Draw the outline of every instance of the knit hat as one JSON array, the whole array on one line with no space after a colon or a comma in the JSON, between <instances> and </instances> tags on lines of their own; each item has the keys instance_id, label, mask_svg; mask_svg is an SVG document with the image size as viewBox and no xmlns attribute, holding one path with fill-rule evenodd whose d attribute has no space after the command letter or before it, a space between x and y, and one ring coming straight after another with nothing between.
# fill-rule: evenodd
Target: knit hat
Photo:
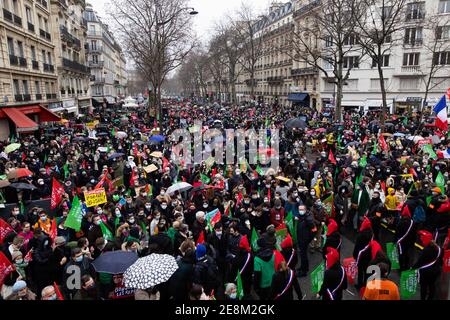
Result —
<instances>
[{"instance_id":1,"label":"knit hat","mask_svg":"<svg viewBox=\"0 0 450 320\"><path fill-rule=\"evenodd\" d=\"M418 233L420 237L422 243L424 247L428 246L433 239L433 235L429 232L425 230L420 230Z\"/></svg>"},{"instance_id":2,"label":"knit hat","mask_svg":"<svg viewBox=\"0 0 450 320\"><path fill-rule=\"evenodd\" d=\"M27 285L25 281L21 280L20 280L16 282L15 283L13 286L13 292L17 292L27 287Z\"/></svg>"},{"instance_id":3,"label":"knit hat","mask_svg":"<svg viewBox=\"0 0 450 320\"><path fill-rule=\"evenodd\" d=\"M197 260L201 260L206 254L206 247L202 244L198 244L196 250L196 256Z\"/></svg>"},{"instance_id":4,"label":"knit hat","mask_svg":"<svg viewBox=\"0 0 450 320\"><path fill-rule=\"evenodd\" d=\"M239 245L239 248L243 248L244 249L248 252L252 251L251 250L248 239L246 235L242 236L244 237L241 237Z\"/></svg>"},{"instance_id":5,"label":"knit hat","mask_svg":"<svg viewBox=\"0 0 450 320\"><path fill-rule=\"evenodd\" d=\"M326 268L329 269L335 264L338 262L339 262L339 253L335 248L331 247L327 247L327 254L325 255L326 261Z\"/></svg>"},{"instance_id":6,"label":"knit hat","mask_svg":"<svg viewBox=\"0 0 450 320\"><path fill-rule=\"evenodd\" d=\"M329 219L328 230L326 234L326 236L330 236L333 233L337 231L338 231L338 225L334 219Z\"/></svg>"},{"instance_id":7,"label":"knit hat","mask_svg":"<svg viewBox=\"0 0 450 320\"><path fill-rule=\"evenodd\" d=\"M375 240L371 240L370 244L371 250L371 257L373 261L375 259L378 252L382 250L381 245L376 241Z\"/></svg>"},{"instance_id":8,"label":"knit hat","mask_svg":"<svg viewBox=\"0 0 450 320\"><path fill-rule=\"evenodd\" d=\"M406 205L403 209L401 213L401 217L406 217L411 218L411 213L408 206Z\"/></svg>"},{"instance_id":9,"label":"knit hat","mask_svg":"<svg viewBox=\"0 0 450 320\"><path fill-rule=\"evenodd\" d=\"M282 249L291 248L293 247L293 241L291 235L288 235L285 240L280 244L282 245L280 245Z\"/></svg>"},{"instance_id":10,"label":"knit hat","mask_svg":"<svg viewBox=\"0 0 450 320\"><path fill-rule=\"evenodd\" d=\"M372 227L371 221L366 217L365 217L361 225L359 232L361 232L367 229L371 229Z\"/></svg>"}]
</instances>

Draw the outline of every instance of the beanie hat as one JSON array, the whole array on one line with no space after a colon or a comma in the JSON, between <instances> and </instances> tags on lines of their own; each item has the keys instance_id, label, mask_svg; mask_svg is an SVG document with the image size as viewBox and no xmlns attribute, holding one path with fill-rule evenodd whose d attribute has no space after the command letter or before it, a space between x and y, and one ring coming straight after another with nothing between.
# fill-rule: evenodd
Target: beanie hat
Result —
<instances>
[{"instance_id":1,"label":"beanie hat","mask_svg":"<svg viewBox=\"0 0 450 320\"><path fill-rule=\"evenodd\" d=\"M17 292L27 287L27 285L25 281L21 280L20 280L16 282L15 283L13 286L13 292Z\"/></svg>"},{"instance_id":2,"label":"beanie hat","mask_svg":"<svg viewBox=\"0 0 450 320\"><path fill-rule=\"evenodd\" d=\"M326 269L330 269L332 266L338 262L339 262L339 253L335 248L331 247L327 247L327 254L325 255L326 261Z\"/></svg>"},{"instance_id":3,"label":"beanie hat","mask_svg":"<svg viewBox=\"0 0 450 320\"><path fill-rule=\"evenodd\" d=\"M252 251L251 250L248 239L246 235L244 235L240 240L239 247L244 249L248 252Z\"/></svg>"},{"instance_id":4,"label":"beanie hat","mask_svg":"<svg viewBox=\"0 0 450 320\"><path fill-rule=\"evenodd\" d=\"M381 245L376 241L375 240L371 240L370 244L371 250L371 257L373 261L375 259L378 252L382 250Z\"/></svg>"},{"instance_id":5,"label":"beanie hat","mask_svg":"<svg viewBox=\"0 0 450 320\"><path fill-rule=\"evenodd\" d=\"M206 254L206 247L202 244L198 244L196 250L196 256L197 260L201 260Z\"/></svg>"},{"instance_id":6,"label":"beanie hat","mask_svg":"<svg viewBox=\"0 0 450 320\"><path fill-rule=\"evenodd\" d=\"M403 209L401 213L401 217L406 217L411 218L411 213L408 206L406 205Z\"/></svg>"}]
</instances>

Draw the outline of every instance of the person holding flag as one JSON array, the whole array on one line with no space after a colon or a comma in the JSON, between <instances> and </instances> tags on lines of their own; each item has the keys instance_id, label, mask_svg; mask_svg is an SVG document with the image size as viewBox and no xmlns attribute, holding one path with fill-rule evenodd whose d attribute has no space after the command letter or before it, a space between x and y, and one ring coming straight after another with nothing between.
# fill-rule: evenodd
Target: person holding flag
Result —
<instances>
[{"instance_id":1,"label":"person holding flag","mask_svg":"<svg viewBox=\"0 0 450 320\"><path fill-rule=\"evenodd\" d=\"M232 260L231 267L227 276L228 282L235 282L240 290L242 286L242 299L246 299L251 297L251 290L253 281L254 259L249 242L247 236L243 236L240 240L239 246L239 250L235 258Z\"/></svg>"},{"instance_id":2,"label":"person holding flag","mask_svg":"<svg viewBox=\"0 0 450 320\"><path fill-rule=\"evenodd\" d=\"M347 289L347 277L344 269L339 261L340 257L339 253L336 249L331 247L327 247L325 256L326 264L326 268L322 285L319 292L316 297L326 301L333 300L342 300L343 295L343 291Z\"/></svg>"},{"instance_id":3,"label":"person holding flag","mask_svg":"<svg viewBox=\"0 0 450 320\"><path fill-rule=\"evenodd\" d=\"M303 294L297 277L296 276L294 271L288 267L286 261L281 261L278 266L278 270L273 276L271 288L271 292L270 296L272 301L290 301L294 300L294 290L298 300L303 300Z\"/></svg>"},{"instance_id":4,"label":"person holding flag","mask_svg":"<svg viewBox=\"0 0 450 320\"><path fill-rule=\"evenodd\" d=\"M448 120L447 111L446 98L444 94L438 102L433 109L433 112L437 113L436 114L435 123L435 127L439 129L445 133L448 131Z\"/></svg>"}]
</instances>

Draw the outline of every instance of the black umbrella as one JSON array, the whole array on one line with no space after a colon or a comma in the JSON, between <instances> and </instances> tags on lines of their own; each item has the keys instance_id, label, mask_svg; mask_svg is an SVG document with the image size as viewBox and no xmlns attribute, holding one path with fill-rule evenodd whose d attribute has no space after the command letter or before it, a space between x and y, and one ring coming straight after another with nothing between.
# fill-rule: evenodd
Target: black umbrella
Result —
<instances>
[{"instance_id":1,"label":"black umbrella","mask_svg":"<svg viewBox=\"0 0 450 320\"><path fill-rule=\"evenodd\" d=\"M291 129L295 128L299 129L303 129L307 128L307 125L305 121L299 118L295 118L288 120L285 124L286 128L290 128Z\"/></svg>"},{"instance_id":2,"label":"black umbrella","mask_svg":"<svg viewBox=\"0 0 450 320\"><path fill-rule=\"evenodd\" d=\"M71 140L74 142L83 142L89 139L85 138L87 137L83 137L79 136L81 137L76 137L73 139Z\"/></svg>"},{"instance_id":3,"label":"black umbrella","mask_svg":"<svg viewBox=\"0 0 450 320\"><path fill-rule=\"evenodd\" d=\"M108 136L108 133L104 132L100 132L100 133L95 134L98 136Z\"/></svg>"},{"instance_id":4,"label":"black umbrella","mask_svg":"<svg viewBox=\"0 0 450 320\"><path fill-rule=\"evenodd\" d=\"M113 160L113 159L121 157L125 155L124 153L114 153L107 159L109 160Z\"/></svg>"},{"instance_id":5,"label":"black umbrella","mask_svg":"<svg viewBox=\"0 0 450 320\"><path fill-rule=\"evenodd\" d=\"M135 252L117 251L112 251L110 252L106 252L100 255L92 264L96 272L100 272L112 274L122 274L132 265L138 260L138 256Z\"/></svg>"},{"instance_id":6,"label":"black umbrella","mask_svg":"<svg viewBox=\"0 0 450 320\"><path fill-rule=\"evenodd\" d=\"M142 145L146 143L140 140L138 140L134 142L138 145Z\"/></svg>"},{"instance_id":7,"label":"black umbrella","mask_svg":"<svg viewBox=\"0 0 450 320\"><path fill-rule=\"evenodd\" d=\"M33 190L37 189L34 185L26 183L14 183L9 186L9 187L16 188L14 189L21 190Z\"/></svg>"},{"instance_id":8,"label":"black umbrella","mask_svg":"<svg viewBox=\"0 0 450 320\"><path fill-rule=\"evenodd\" d=\"M145 145L151 145L149 146L154 145L158 145L159 143L159 142L152 140L145 142Z\"/></svg>"}]
</instances>

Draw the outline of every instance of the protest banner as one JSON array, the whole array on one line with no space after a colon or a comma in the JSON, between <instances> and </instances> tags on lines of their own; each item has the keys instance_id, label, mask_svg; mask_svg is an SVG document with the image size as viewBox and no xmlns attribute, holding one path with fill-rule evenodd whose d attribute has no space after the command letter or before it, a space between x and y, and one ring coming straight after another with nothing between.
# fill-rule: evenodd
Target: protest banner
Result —
<instances>
[{"instance_id":1,"label":"protest banner","mask_svg":"<svg viewBox=\"0 0 450 320\"><path fill-rule=\"evenodd\" d=\"M398 251L395 243L386 243L386 252L388 257L391 262L391 269L393 270L397 270L400 268Z\"/></svg>"},{"instance_id":2,"label":"protest banner","mask_svg":"<svg viewBox=\"0 0 450 320\"><path fill-rule=\"evenodd\" d=\"M408 299L414 296L416 293L418 282L418 270L406 270L408 271L404 271L401 273L400 282L400 294L401 298Z\"/></svg>"},{"instance_id":3,"label":"protest banner","mask_svg":"<svg viewBox=\"0 0 450 320\"><path fill-rule=\"evenodd\" d=\"M84 192L85 199L86 203L86 207L90 207L99 206L97 205L103 204L107 202L106 193L104 188L100 188L92 191L90 191Z\"/></svg>"},{"instance_id":4,"label":"protest banner","mask_svg":"<svg viewBox=\"0 0 450 320\"><path fill-rule=\"evenodd\" d=\"M313 293L317 293L320 291L324 278L325 266L325 262L323 262L315 268L311 273L311 289Z\"/></svg>"}]
</instances>

